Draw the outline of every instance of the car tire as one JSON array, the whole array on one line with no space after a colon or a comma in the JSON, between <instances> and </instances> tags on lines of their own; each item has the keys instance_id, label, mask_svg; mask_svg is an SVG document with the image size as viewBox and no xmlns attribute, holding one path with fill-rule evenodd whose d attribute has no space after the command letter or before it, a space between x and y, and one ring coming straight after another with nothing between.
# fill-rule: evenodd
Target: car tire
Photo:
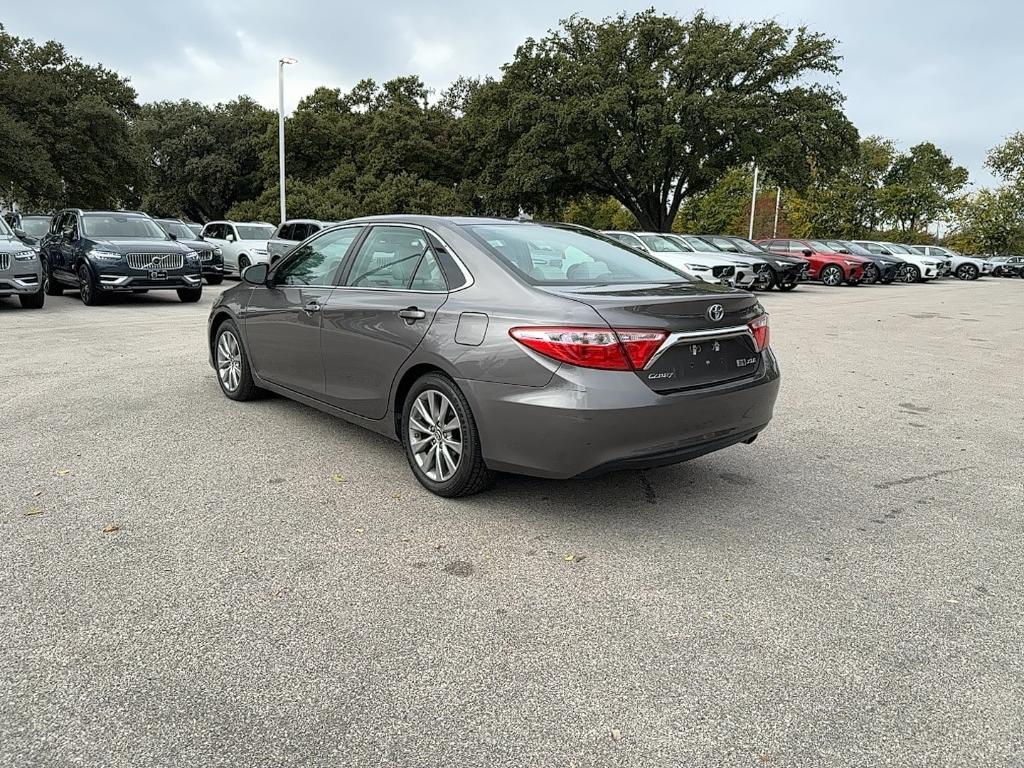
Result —
<instances>
[{"instance_id":1,"label":"car tire","mask_svg":"<svg viewBox=\"0 0 1024 768\"><path fill-rule=\"evenodd\" d=\"M251 267L251 263L248 257L244 255L239 257L237 264L238 264L238 272L239 278L250 265Z\"/></svg>"},{"instance_id":2,"label":"car tire","mask_svg":"<svg viewBox=\"0 0 1024 768\"><path fill-rule=\"evenodd\" d=\"M96 306L101 304L103 299L92 271L88 264L84 262L79 265L77 272L79 279L80 298L85 306Z\"/></svg>"},{"instance_id":3,"label":"car tire","mask_svg":"<svg viewBox=\"0 0 1024 768\"><path fill-rule=\"evenodd\" d=\"M963 281L977 279L979 275L979 270L975 265L968 263L964 263L957 268L955 274L957 278Z\"/></svg>"},{"instance_id":4,"label":"car tire","mask_svg":"<svg viewBox=\"0 0 1024 768\"><path fill-rule=\"evenodd\" d=\"M862 282L871 285L878 284L881 280L881 276L879 268L873 264L869 264L865 266L864 275Z\"/></svg>"},{"instance_id":5,"label":"car tire","mask_svg":"<svg viewBox=\"0 0 1024 768\"><path fill-rule=\"evenodd\" d=\"M44 258L42 261L43 289L46 295L51 296L59 296L63 295L64 289L58 281L53 276L49 264Z\"/></svg>"},{"instance_id":6,"label":"car tire","mask_svg":"<svg viewBox=\"0 0 1024 768\"><path fill-rule=\"evenodd\" d=\"M212 286L218 285L222 284L224 278L220 275L213 275L206 278L208 284Z\"/></svg>"},{"instance_id":7,"label":"car tire","mask_svg":"<svg viewBox=\"0 0 1024 768\"><path fill-rule=\"evenodd\" d=\"M844 278L844 273L841 267L834 264L827 264L821 270L819 274L819 280L824 284L830 287L837 287L843 284Z\"/></svg>"},{"instance_id":8,"label":"car tire","mask_svg":"<svg viewBox=\"0 0 1024 768\"><path fill-rule=\"evenodd\" d=\"M212 353L218 382L224 395L230 399L237 401L249 401L257 398L262 392L256 385L252 375L251 368L237 325L232 320L228 320L218 327L213 343Z\"/></svg>"},{"instance_id":9,"label":"car tire","mask_svg":"<svg viewBox=\"0 0 1024 768\"><path fill-rule=\"evenodd\" d=\"M41 284L36 292L31 294L23 294L19 295L19 299L21 307L27 309L40 309L44 307L46 294Z\"/></svg>"},{"instance_id":10,"label":"car tire","mask_svg":"<svg viewBox=\"0 0 1024 768\"><path fill-rule=\"evenodd\" d=\"M767 270L768 280L762 284L759 290L770 291L778 282L776 273L774 269L770 268Z\"/></svg>"},{"instance_id":11,"label":"car tire","mask_svg":"<svg viewBox=\"0 0 1024 768\"><path fill-rule=\"evenodd\" d=\"M482 457L479 434L468 402L455 383L446 375L439 373L429 373L417 380L409 391L404 401L400 437L410 467L418 482L434 494L448 498L465 497L479 492L491 486L496 474L487 467ZM458 456L453 456L455 445L459 445ZM443 428L455 424L451 430Z\"/></svg>"},{"instance_id":12,"label":"car tire","mask_svg":"<svg viewBox=\"0 0 1024 768\"><path fill-rule=\"evenodd\" d=\"M202 297L202 286L198 288L189 288L177 289L177 293L179 300L183 303L195 303L200 301Z\"/></svg>"},{"instance_id":13,"label":"car tire","mask_svg":"<svg viewBox=\"0 0 1024 768\"><path fill-rule=\"evenodd\" d=\"M900 272L900 281L906 283L911 283L922 282L921 271L916 265L910 264L906 264Z\"/></svg>"}]
</instances>

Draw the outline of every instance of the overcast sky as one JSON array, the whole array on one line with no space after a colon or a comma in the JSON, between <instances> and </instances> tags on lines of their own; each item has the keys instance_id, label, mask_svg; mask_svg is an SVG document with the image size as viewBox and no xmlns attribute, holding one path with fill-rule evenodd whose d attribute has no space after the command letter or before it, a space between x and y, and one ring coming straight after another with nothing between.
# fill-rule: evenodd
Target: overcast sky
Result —
<instances>
[{"instance_id":1,"label":"overcast sky","mask_svg":"<svg viewBox=\"0 0 1024 768\"><path fill-rule=\"evenodd\" d=\"M132 81L142 101L187 98L213 103L246 93L272 108L277 105L276 61L285 54L300 60L286 72L287 108L319 84L346 89L365 76L379 81L414 72L439 91L459 75L494 75L527 36L540 36L574 11L596 19L622 10L635 11L652 4L593 0L584 9L566 0L521 0L517 3L379 1L367 2L201 0L179 0L170 3L52 0L43 6L25 2L8 2L0 20L14 35L62 41L75 56L113 68ZM771 17L788 26L804 24L839 40L844 69L838 84L847 97L846 112L863 135L878 134L895 139L901 148L930 139L968 168L977 185L993 183L983 164L986 151L1014 131L1024 130L1024 46L1019 39L1024 22L1024 5L1018 0L933 0L927 3L898 0L721 0L707 6L718 17L736 21ZM687 17L703 4L677 1L657 4L659 11Z\"/></svg>"}]
</instances>

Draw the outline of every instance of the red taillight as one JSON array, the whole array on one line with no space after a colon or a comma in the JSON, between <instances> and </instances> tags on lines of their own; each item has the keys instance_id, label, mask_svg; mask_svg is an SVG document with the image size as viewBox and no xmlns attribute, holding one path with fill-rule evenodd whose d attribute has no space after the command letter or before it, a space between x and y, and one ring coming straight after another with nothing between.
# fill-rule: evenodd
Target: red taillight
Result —
<instances>
[{"instance_id":1,"label":"red taillight","mask_svg":"<svg viewBox=\"0 0 1024 768\"><path fill-rule=\"evenodd\" d=\"M760 352L767 348L770 342L769 319L769 315L765 313L748 323L748 326L754 338L756 350Z\"/></svg>"},{"instance_id":2,"label":"red taillight","mask_svg":"<svg viewBox=\"0 0 1024 768\"><path fill-rule=\"evenodd\" d=\"M525 346L550 358L576 366L608 370L621 370L642 369L667 337L667 332L651 330L623 329L618 330L581 327L516 327L509 330L509 335Z\"/></svg>"}]
</instances>

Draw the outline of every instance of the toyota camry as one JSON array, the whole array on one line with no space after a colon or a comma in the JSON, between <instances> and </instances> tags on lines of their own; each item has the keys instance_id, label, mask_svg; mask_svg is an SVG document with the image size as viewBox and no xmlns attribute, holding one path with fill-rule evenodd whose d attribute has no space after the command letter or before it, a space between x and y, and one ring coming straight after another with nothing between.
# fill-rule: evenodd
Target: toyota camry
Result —
<instances>
[{"instance_id":1,"label":"toyota camry","mask_svg":"<svg viewBox=\"0 0 1024 768\"><path fill-rule=\"evenodd\" d=\"M413 475L426 489L443 496L463 496L485 489L498 471L561 479L681 462L740 443L752 443L770 421L779 385L779 368L769 345L769 317L751 293L698 280L601 234L578 227L496 219L400 216L357 219L326 228L297 246L275 265L257 264L245 270L242 282L221 294L212 307L208 328L209 358L224 396L243 402L269 390L378 432L402 443Z\"/></svg>"}]
</instances>

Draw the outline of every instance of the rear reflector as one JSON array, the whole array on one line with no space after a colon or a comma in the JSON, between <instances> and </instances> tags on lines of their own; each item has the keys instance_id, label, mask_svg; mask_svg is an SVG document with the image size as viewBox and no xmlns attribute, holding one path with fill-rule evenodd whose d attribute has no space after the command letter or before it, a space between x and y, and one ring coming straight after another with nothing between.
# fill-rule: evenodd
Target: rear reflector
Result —
<instances>
[{"instance_id":1,"label":"rear reflector","mask_svg":"<svg viewBox=\"0 0 1024 768\"><path fill-rule=\"evenodd\" d=\"M769 346L770 341L769 320L769 315L766 313L749 322L748 326L753 336L755 343L756 351L760 352Z\"/></svg>"},{"instance_id":2,"label":"rear reflector","mask_svg":"<svg viewBox=\"0 0 1024 768\"><path fill-rule=\"evenodd\" d=\"M509 330L510 336L525 346L547 357L576 366L596 369L625 371L643 368L660 346L668 335L665 331L634 329L618 329L578 327L516 327Z\"/></svg>"}]
</instances>

